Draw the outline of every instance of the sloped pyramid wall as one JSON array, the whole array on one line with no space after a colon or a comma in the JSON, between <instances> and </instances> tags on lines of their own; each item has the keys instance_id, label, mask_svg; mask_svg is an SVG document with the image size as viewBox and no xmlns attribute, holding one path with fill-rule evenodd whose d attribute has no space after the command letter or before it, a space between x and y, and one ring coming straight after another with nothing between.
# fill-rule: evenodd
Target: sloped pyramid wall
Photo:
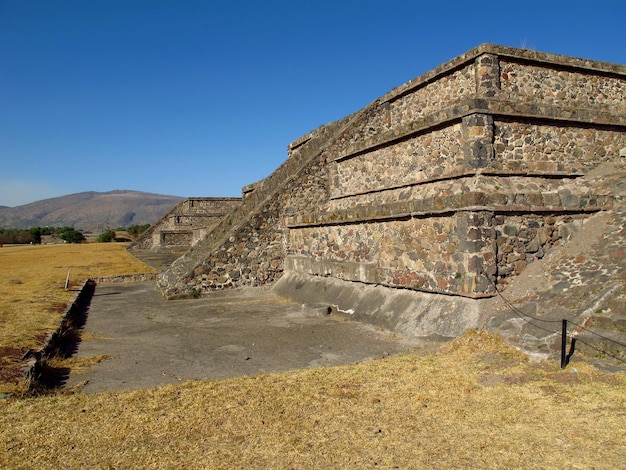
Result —
<instances>
[{"instance_id":1,"label":"sloped pyramid wall","mask_svg":"<svg viewBox=\"0 0 626 470\"><path fill-rule=\"evenodd\" d=\"M242 203L226 216L200 241L159 276L157 284L164 296L169 298L216 289L246 286L262 286L270 284L279 279L284 270L287 242L287 230L284 219L289 215L316 210L320 202L328 199L328 183L327 168L324 154L332 146L346 137L361 118L362 111L313 131L288 146L289 158L266 179L244 188L244 197Z\"/></svg>"},{"instance_id":2,"label":"sloped pyramid wall","mask_svg":"<svg viewBox=\"0 0 626 470\"><path fill-rule=\"evenodd\" d=\"M626 67L622 66L484 44L394 90L353 115L314 131L290 145L290 159L246 196L241 206L218 225L211 234L162 274L158 284L167 297L217 288L274 283L285 272L425 292L476 298L493 296L497 285L505 287L510 280L569 236L591 214L616 207L616 197L575 184L582 176L601 163L617 159L626 151Z\"/></svg>"}]
</instances>

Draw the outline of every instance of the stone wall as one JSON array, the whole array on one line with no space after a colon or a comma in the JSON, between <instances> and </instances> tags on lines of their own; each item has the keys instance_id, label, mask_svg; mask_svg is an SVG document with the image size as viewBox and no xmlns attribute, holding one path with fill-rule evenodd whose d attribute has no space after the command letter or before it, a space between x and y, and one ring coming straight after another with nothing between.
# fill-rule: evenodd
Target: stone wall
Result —
<instances>
[{"instance_id":1,"label":"stone wall","mask_svg":"<svg viewBox=\"0 0 626 470\"><path fill-rule=\"evenodd\" d=\"M464 166L464 157L461 145L463 139L461 123L457 123L443 129L437 129L430 133L411 137L396 144L374 149L370 152L357 154L338 160L331 166L331 201L335 201L361 194L373 194L383 190L420 184L434 179L455 176L463 172Z\"/></svg>"},{"instance_id":2,"label":"stone wall","mask_svg":"<svg viewBox=\"0 0 626 470\"><path fill-rule=\"evenodd\" d=\"M298 274L329 277L362 283L477 298L493 295L498 282L501 286L564 239L590 214L619 204L612 196L580 185L585 175L597 165L616 159L626 146L626 67L616 65L484 44L395 89L357 113L308 134L288 145L288 160L267 179L247 188L242 206L228 216L233 226L226 225L224 220L158 280L165 295L181 295L190 290L266 284L277 280L285 269Z\"/></svg>"},{"instance_id":3,"label":"stone wall","mask_svg":"<svg viewBox=\"0 0 626 470\"><path fill-rule=\"evenodd\" d=\"M597 106L604 107L612 113L625 115L626 111L626 103L624 103L624 89L623 70L613 66L600 65L594 62L570 58L550 60L551 56L543 55L547 57L542 61L540 56L536 62L525 62L526 57L501 57L499 61L500 76L499 87L501 96L515 101L517 96L530 96L537 103L574 109L578 107L588 108Z\"/></svg>"},{"instance_id":4,"label":"stone wall","mask_svg":"<svg viewBox=\"0 0 626 470\"><path fill-rule=\"evenodd\" d=\"M482 263L484 254L493 252L489 233L483 233L484 215L479 212L457 212L422 218L418 217L380 221L368 221L352 224L302 228L290 230L290 268L296 271L348 280L388 286L439 292L455 291L468 293L476 290L475 284L485 280L475 275L482 265L476 265L474 258L479 257Z\"/></svg>"},{"instance_id":5,"label":"stone wall","mask_svg":"<svg viewBox=\"0 0 626 470\"><path fill-rule=\"evenodd\" d=\"M626 144L626 137L623 129L598 126L567 125L555 123L540 123L497 120L493 126L494 161L490 166L495 170L511 173L560 174L584 174L600 163L615 157Z\"/></svg>"},{"instance_id":6,"label":"stone wall","mask_svg":"<svg viewBox=\"0 0 626 470\"><path fill-rule=\"evenodd\" d=\"M330 199L315 212L298 214L286 221L290 229L287 268L296 272L388 286L476 297L493 295L495 283L504 284L556 244L590 213L615 206L616 201L577 186L576 180L601 163L614 159L626 145L624 94L626 87L626 68L557 56L490 46L483 46L390 93L371 107L362 126L336 155L329 155Z\"/></svg>"},{"instance_id":7,"label":"stone wall","mask_svg":"<svg viewBox=\"0 0 626 470\"><path fill-rule=\"evenodd\" d=\"M97 284L114 283L123 282L128 283L148 281L155 280L158 274L154 272L149 272L147 273L121 274L108 276L104 276L94 277L92 280Z\"/></svg>"},{"instance_id":8,"label":"stone wall","mask_svg":"<svg viewBox=\"0 0 626 470\"><path fill-rule=\"evenodd\" d=\"M69 301L67 310L59 321L56 329L48 337L40 351L29 351L24 354L23 359L26 363L26 376L29 392L35 395L43 392L58 385L58 377L49 377L50 368L47 361L56 358L66 359L73 354L79 340L78 331L84 326L90 303L95 291L96 282L91 279L85 279L73 298Z\"/></svg>"}]
</instances>

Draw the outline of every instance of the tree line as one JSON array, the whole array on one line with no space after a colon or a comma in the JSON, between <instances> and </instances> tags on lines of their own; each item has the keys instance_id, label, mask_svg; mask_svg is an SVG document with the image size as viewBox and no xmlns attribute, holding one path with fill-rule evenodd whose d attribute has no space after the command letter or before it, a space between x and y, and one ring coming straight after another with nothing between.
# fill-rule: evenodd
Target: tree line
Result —
<instances>
[{"instance_id":1,"label":"tree line","mask_svg":"<svg viewBox=\"0 0 626 470\"><path fill-rule=\"evenodd\" d=\"M27 229L0 229L0 243L7 244L40 244L43 235L54 235L68 243L79 243L85 240L84 233L68 226L62 227L34 227Z\"/></svg>"},{"instance_id":2,"label":"tree line","mask_svg":"<svg viewBox=\"0 0 626 470\"><path fill-rule=\"evenodd\" d=\"M34 227L26 229L18 229L10 228L8 229L0 228L0 244L41 244L42 240L42 236L55 236L68 243L80 243L86 240L83 232L68 226L62 227ZM127 228L119 228L118 231L124 230L128 232L129 236L134 239L150 227L150 224L132 225ZM115 231L111 230L107 230L100 235L97 240L99 242L112 242L115 238Z\"/></svg>"}]
</instances>

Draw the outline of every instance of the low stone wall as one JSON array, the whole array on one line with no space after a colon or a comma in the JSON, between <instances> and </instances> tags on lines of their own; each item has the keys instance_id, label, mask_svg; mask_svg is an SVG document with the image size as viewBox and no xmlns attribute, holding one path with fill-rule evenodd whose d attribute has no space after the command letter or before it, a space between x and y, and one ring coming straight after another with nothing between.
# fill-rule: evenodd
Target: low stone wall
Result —
<instances>
[{"instance_id":1,"label":"low stone wall","mask_svg":"<svg viewBox=\"0 0 626 470\"><path fill-rule=\"evenodd\" d=\"M395 333L405 338L412 340L428 338L432 340L445 340L462 335L465 331L477 327L481 319L481 301L455 296L444 296L412 291L407 289L398 289L352 282L343 282L337 278L306 275L293 272L288 272L274 285L273 291L282 296L301 302L306 305L330 307L332 312L345 315L352 319L364 322Z\"/></svg>"},{"instance_id":2,"label":"low stone wall","mask_svg":"<svg viewBox=\"0 0 626 470\"><path fill-rule=\"evenodd\" d=\"M93 280L96 284L104 283L121 282L133 282L152 281L157 278L158 273L137 273L133 274L124 274L98 277L94 277Z\"/></svg>"},{"instance_id":3,"label":"low stone wall","mask_svg":"<svg viewBox=\"0 0 626 470\"><path fill-rule=\"evenodd\" d=\"M25 357L27 370L26 376L30 393L37 393L57 384L50 383L50 370L48 364L49 360L56 357L71 357L77 344L78 331L84 324L86 320L86 312L94 293L96 284L94 280L88 278L83 283L74 297L71 301L56 330L50 334L43 347L40 351L28 353Z\"/></svg>"}]
</instances>

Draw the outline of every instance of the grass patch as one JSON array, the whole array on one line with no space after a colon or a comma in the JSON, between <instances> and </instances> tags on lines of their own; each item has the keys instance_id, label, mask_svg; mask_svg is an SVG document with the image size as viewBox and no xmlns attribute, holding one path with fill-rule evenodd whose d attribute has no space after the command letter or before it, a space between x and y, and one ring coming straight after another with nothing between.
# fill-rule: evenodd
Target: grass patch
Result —
<instances>
[{"instance_id":1,"label":"grass patch","mask_svg":"<svg viewBox=\"0 0 626 470\"><path fill-rule=\"evenodd\" d=\"M473 332L431 356L408 354L353 365L242 378L216 382L193 382L134 392L62 395L0 402L0 425L4 430L0 438L0 466L16 468L84 468L299 468L546 468L619 468L623 463L623 443L626 438L626 374L604 374L583 363L576 370L561 371L556 365L529 363L525 357L493 335Z\"/></svg>"},{"instance_id":2,"label":"grass patch","mask_svg":"<svg viewBox=\"0 0 626 470\"><path fill-rule=\"evenodd\" d=\"M99 355L81 358L72 357L65 359L55 359L51 362L53 366L61 368L66 368L70 369L72 374L82 374L87 373L92 366L113 357L110 355L103 354Z\"/></svg>"}]
</instances>

